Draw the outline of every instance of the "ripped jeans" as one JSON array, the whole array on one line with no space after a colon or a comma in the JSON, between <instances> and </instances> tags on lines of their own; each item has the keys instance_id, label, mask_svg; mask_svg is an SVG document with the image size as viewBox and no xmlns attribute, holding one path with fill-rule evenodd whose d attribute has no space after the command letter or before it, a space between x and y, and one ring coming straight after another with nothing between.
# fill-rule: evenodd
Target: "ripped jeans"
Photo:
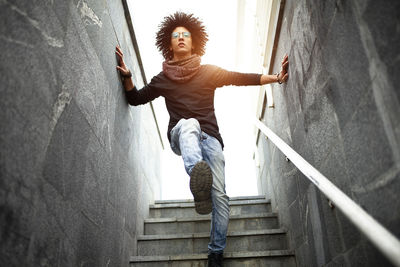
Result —
<instances>
[{"instance_id":1,"label":"ripped jeans","mask_svg":"<svg viewBox=\"0 0 400 267\"><path fill-rule=\"evenodd\" d=\"M192 169L196 163L202 160L206 161L211 168L213 179L213 183L211 192L212 200L212 211L211 224L210 241L208 245L208 253L222 253L226 246L226 237L229 219L229 208L228 197L225 190L225 174L224 169L225 165L225 161L221 145L217 139L209 135L201 130L199 122L195 119L181 119L171 131L171 148L175 154L182 156L186 172L190 175Z\"/></svg>"}]
</instances>

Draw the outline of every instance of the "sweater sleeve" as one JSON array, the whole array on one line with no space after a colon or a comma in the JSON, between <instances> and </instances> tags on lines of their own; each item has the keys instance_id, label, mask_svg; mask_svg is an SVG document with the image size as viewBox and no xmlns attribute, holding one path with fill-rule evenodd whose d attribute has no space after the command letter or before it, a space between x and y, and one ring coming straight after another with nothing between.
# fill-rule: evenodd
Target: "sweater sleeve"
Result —
<instances>
[{"instance_id":1,"label":"sweater sleeve","mask_svg":"<svg viewBox=\"0 0 400 267\"><path fill-rule=\"evenodd\" d=\"M216 66L213 66L213 71L212 78L213 76L213 81L216 87L220 87L228 85L244 86L249 85L260 85L260 82L261 74L251 73L244 73L229 71L226 70Z\"/></svg>"},{"instance_id":2,"label":"sweater sleeve","mask_svg":"<svg viewBox=\"0 0 400 267\"><path fill-rule=\"evenodd\" d=\"M128 91L125 91L125 93L128 103L135 106L145 104L151 101L160 96L157 89L154 85L154 79L153 77L152 81L141 89L139 90L138 91L135 85L132 90Z\"/></svg>"}]
</instances>

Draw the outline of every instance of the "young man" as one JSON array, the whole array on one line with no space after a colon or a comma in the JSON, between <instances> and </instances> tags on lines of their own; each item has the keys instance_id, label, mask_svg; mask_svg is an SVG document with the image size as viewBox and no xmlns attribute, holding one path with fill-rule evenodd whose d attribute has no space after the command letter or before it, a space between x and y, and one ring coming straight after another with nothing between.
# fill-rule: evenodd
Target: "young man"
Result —
<instances>
[{"instance_id":1,"label":"young man","mask_svg":"<svg viewBox=\"0 0 400 267\"><path fill-rule=\"evenodd\" d=\"M283 58L281 71L275 75L248 74L235 72L230 72L213 65L200 65L200 58L205 52L205 45L208 40L205 28L200 20L191 14L177 12L171 16L165 17L159 28L156 39L156 45L165 58L162 67L162 71L152 79L150 83L140 90L136 89L131 78L132 74L124 63L122 50L117 45L116 52L119 63L118 69L122 77L128 103L134 106L147 103L160 96L165 98L166 106L170 116L168 131L168 136L172 150L183 158L185 168L190 177L190 189L194 196L195 208L199 214L208 214L212 211L210 241L208 248L209 266L222 266L222 256L226 243L226 238L229 216L228 196L225 191L225 186L223 144L214 111L214 90L225 85L259 85L277 82L282 83L288 79L288 57Z\"/></svg>"}]
</instances>

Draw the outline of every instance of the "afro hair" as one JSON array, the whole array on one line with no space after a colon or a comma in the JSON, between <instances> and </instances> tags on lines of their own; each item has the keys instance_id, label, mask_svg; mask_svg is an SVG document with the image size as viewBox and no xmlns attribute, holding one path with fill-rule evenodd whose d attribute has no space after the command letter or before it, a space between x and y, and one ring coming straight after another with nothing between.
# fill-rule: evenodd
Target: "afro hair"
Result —
<instances>
[{"instance_id":1,"label":"afro hair","mask_svg":"<svg viewBox=\"0 0 400 267\"><path fill-rule=\"evenodd\" d=\"M162 54L165 59L168 60L173 58L173 53L170 49L171 39L171 35L173 31L176 27L185 27L190 31L194 48L194 53L200 56L204 55L206 42L208 41L208 36L203 25L201 21L192 14L188 14L181 12L176 12L172 15L166 16L162 22L159 26L159 29L156 35L156 45L158 49Z\"/></svg>"}]
</instances>

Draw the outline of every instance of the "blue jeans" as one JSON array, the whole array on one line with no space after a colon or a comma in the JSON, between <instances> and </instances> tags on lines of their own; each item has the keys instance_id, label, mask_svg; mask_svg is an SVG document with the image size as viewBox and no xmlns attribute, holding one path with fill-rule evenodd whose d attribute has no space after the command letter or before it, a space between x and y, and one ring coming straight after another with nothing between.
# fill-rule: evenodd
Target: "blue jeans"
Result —
<instances>
[{"instance_id":1,"label":"blue jeans","mask_svg":"<svg viewBox=\"0 0 400 267\"><path fill-rule=\"evenodd\" d=\"M208 249L209 253L222 253L226 246L226 237L229 219L229 208L228 197L225 190L225 173L224 171L225 161L221 145L217 139L201 131L199 122L195 119L181 119L171 131L171 148L175 154L182 156L186 172L190 175L192 169L196 163L202 160L206 161L211 168L213 179L213 183L211 192L212 200L212 211L211 224L210 241L208 245Z\"/></svg>"}]
</instances>

